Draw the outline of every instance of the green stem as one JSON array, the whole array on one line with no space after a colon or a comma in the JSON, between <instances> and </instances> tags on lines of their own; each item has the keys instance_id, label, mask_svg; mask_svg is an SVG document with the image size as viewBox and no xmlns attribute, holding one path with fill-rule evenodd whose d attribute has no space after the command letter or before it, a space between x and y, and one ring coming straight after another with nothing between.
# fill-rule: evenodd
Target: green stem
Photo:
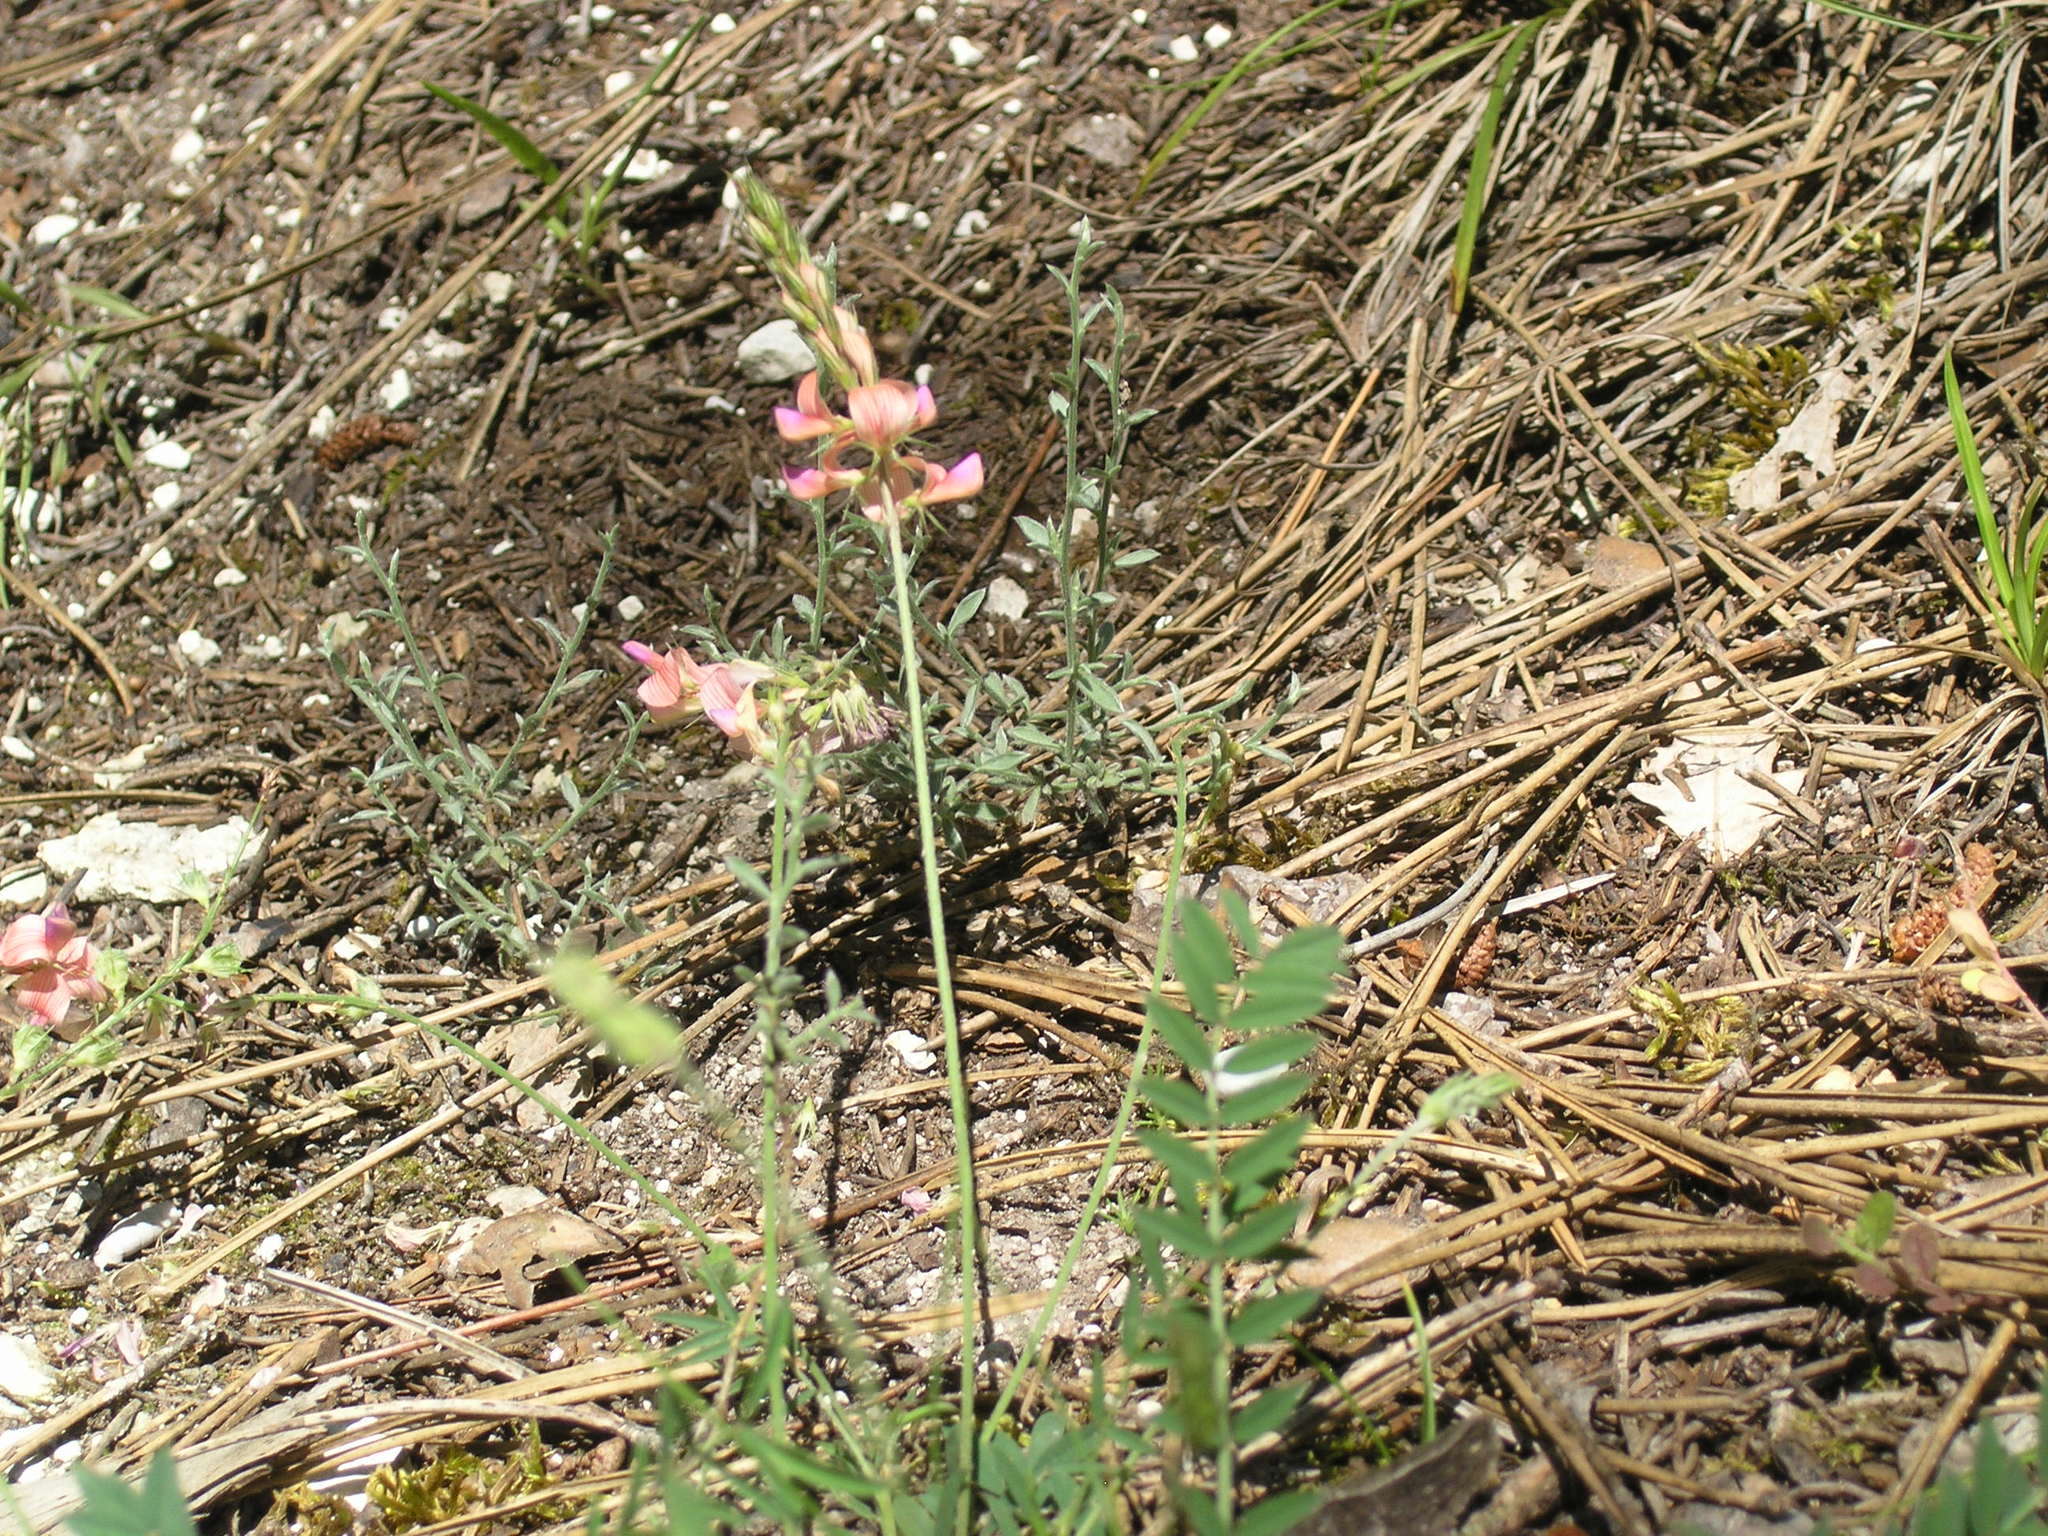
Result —
<instances>
[{"instance_id":1,"label":"green stem","mask_svg":"<svg viewBox=\"0 0 2048 1536\"><path fill-rule=\"evenodd\" d=\"M967 1531L973 1482L976 1305L979 1234L971 1112L945 926L936 827L909 573L900 530L900 514L883 478L882 521L891 568L899 636L902 644L906 731L911 752L923 874L935 980L942 1022L956 1156L956 1179L959 1195L961 1314L959 1436L958 1472L962 1479L957 1519L962 1535Z\"/></svg>"},{"instance_id":2,"label":"green stem","mask_svg":"<svg viewBox=\"0 0 2048 1536\"><path fill-rule=\"evenodd\" d=\"M780 749L771 768L774 784L768 879L769 899L766 914L762 971L756 982L756 1027L763 1088L761 1150L758 1176L761 1193L762 1272L759 1294L769 1306L781 1294L780 1277L779 1066L782 1053L780 1038L781 1000L777 985L782 962L783 917L791 889L792 851L789 847L789 803L793 795L789 778L787 734L778 721L777 739ZM769 1382L771 1422L780 1427L785 1416L780 1371Z\"/></svg>"}]
</instances>

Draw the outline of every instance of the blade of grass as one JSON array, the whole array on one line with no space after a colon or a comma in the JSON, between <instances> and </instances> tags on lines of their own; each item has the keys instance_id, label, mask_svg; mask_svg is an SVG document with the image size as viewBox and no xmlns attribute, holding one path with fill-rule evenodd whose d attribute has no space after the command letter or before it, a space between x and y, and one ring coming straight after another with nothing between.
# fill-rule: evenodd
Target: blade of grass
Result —
<instances>
[{"instance_id":1,"label":"blade of grass","mask_svg":"<svg viewBox=\"0 0 2048 1536\"><path fill-rule=\"evenodd\" d=\"M1480 225L1487 201L1494 145L1508 89L1525 54L1551 16L1547 15L1521 23L1506 47L1488 95L1474 142L1463 207L1456 234L1451 273L1449 304L1453 318L1460 313L1467 293Z\"/></svg>"},{"instance_id":2,"label":"blade of grass","mask_svg":"<svg viewBox=\"0 0 2048 1536\"><path fill-rule=\"evenodd\" d=\"M2048 666L2048 647L2037 609L2039 594L2037 581L2023 591L2007 551L2007 538L1990 500L1977 447L1950 353L1943 357L1943 386L1962 473L1968 488L1980 538L1990 569L1992 591L1986 595L1998 630L2014 654L2016 663L2037 683ZM2022 572L2037 578L2041 561L2033 550L2021 548L2018 552Z\"/></svg>"},{"instance_id":3,"label":"blade of grass","mask_svg":"<svg viewBox=\"0 0 2048 1536\"><path fill-rule=\"evenodd\" d=\"M1948 40L1969 43L1980 43L1988 40L1982 35L1914 22L1870 10L1846 0L1817 0L1821 6L1837 13L1903 30L1929 34Z\"/></svg>"},{"instance_id":4,"label":"blade of grass","mask_svg":"<svg viewBox=\"0 0 2048 1536\"><path fill-rule=\"evenodd\" d=\"M551 185L560 176L560 169L552 159L512 124L480 104L432 82L422 82L427 91L470 117L525 169L545 185Z\"/></svg>"}]
</instances>

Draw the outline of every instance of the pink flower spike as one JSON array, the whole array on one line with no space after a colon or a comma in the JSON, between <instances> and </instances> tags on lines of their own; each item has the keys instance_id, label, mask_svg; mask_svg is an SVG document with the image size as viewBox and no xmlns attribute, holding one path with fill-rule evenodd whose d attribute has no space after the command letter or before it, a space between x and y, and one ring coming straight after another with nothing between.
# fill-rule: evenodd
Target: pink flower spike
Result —
<instances>
[{"instance_id":1,"label":"pink flower spike","mask_svg":"<svg viewBox=\"0 0 2048 1536\"><path fill-rule=\"evenodd\" d=\"M984 486L984 473L981 455L975 453L967 456L946 471L928 462L923 464L925 483L919 499L927 504L968 498L979 494Z\"/></svg>"},{"instance_id":2,"label":"pink flower spike","mask_svg":"<svg viewBox=\"0 0 2048 1536\"><path fill-rule=\"evenodd\" d=\"M648 669L649 675L640 682L637 693L656 727L675 725L689 714L696 689L694 682L685 675L685 668L696 671L686 654L679 649L662 654L641 643L628 641L620 648L631 660Z\"/></svg>"},{"instance_id":3,"label":"pink flower spike","mask_svg":"<svg viewBox=\"0 0 2048 1536\"><path fill-rule=\"evenodd\" d=\"M814 370L805 376L798 386L796 409L777 406L774 413L777 430L785 441L796 442L811 440L840 430L841 424L823 405L818 388L818 373Z\"/></svg>"}]
</instances>

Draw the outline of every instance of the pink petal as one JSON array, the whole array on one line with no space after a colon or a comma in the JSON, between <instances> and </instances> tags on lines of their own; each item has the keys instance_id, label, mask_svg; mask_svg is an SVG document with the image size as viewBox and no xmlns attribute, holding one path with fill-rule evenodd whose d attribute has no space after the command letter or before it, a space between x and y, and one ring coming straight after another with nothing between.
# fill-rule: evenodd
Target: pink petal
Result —
<instances>
[{"instance_id":1,"label":"pink petal","mask_svg":"<svg viewBox=\"0 0 2048 1536\"><path fill-rule=\"evenodd\" d=\"M70 941L76 930L64 908L60 904L45 914L24 913L14 918L0 934L0 969L19 972L52 962L64 944Z\"/></svg>"},{"instance_id":2,"label":"pink petal","mask_svg":"<svg viewBox=\"0 0 2048 1536\"><path fill-rule=\"evenodd\" d=\"M915 414L915 429L921 430L935 422L938 417L937 407L931 392L927 386L919 385L914 398Z\"/></svg>"},{"instance_id":3,"label":"pink petal","mask_svg":"<svg viewBox=\"0 0 2048 1536\"><path fill-rule=\"evenodd\" d=\"M823 471L815 468L796 469L785 468L783 472L786 486L792 496L800 500L815 500L831 494L837 488L833 482L834 478Z\"/></svg>"},{"instance_id":4,"label":"pink petal","mask_svg":"<svg viewBox=\"0 0 2048 1536\"><path fill-rule=\"evenodd\" d=\"M925 464L925 483L920 499L926 504L967 498L979 494L984 486L984 472L981 456L976 453L969 455L947 470L940 471L936 465Z\"/></svg>"},{"instance_id":5,"label":"pink petal","mask_svg":"<svg viewBox=\"0 0 2048 1536\"><path fill-rule=\"evenodd\" d=\"M828 435L840 429L840 423L822 404L817 385L818 376L815 370L805 376L798 388L798 403L795 409L779 406L773 409L777 430L786 441L805 441Z\"/></svg>"},{"instance_id":6,"label":"pink petal","mask_svg":"<svg viewBox=\"0 0 2048 1536\"><path fill-rule=\"evenodd\" d=\"M13 989L13 996L18 1003L47 1025L54 1027L61 1024L68 1014L72 992L66 985L64 979L54 966L41 966L26 971Z\"/></svg>"}]
</instances>

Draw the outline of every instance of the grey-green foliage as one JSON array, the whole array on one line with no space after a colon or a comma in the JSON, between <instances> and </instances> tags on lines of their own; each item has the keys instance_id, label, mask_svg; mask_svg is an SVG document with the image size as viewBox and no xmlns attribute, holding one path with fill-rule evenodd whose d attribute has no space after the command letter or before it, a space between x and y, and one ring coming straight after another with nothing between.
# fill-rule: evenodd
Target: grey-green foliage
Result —
<instances>
[{"instance_id":1,"label":"grey-green foliage","mask_svg":"<svg viewBox=\"0 0 2048 1536\"><path fill-rule=\"evenodd\" d=\"M608 804L631 766L639 729L637 716L606 760L590 771L573 762L562 768L551 791L543 793L529 769L535 750L554 730L564 701L613 674L575 666L611 569L612 537L605 537L597 573L567 635L544 617L533 618L555 653L551 678L530 711L519 714L510 741L488 745L471 739L453 719L446 692L454 675L439 668L416 634L398 579L398 559L379 560L366 524L359 524L359 543L346 551L362 561L382 591L385 606L366 615L393 627L401 657L389 667L376 667L357 650L344 655L327 630L322 639L329 664L384 732L390 744L371 769L356 776L377 804L362 817L387 821L402 834L414 858L454 910L438 920L438 935L453 938L467 951L486 941L525 961L539 955L550 935L598 913L624 920L610 893L609 875L586 853L578 878L566 879L552 863L568 837L594 809ZM411 813L406 803L423 793L431 804L424 819Z\"/></svg>"},{"instance_id":2,"label":"grey-green foliage","mask_svg":"<svg viewBox=\"0 0 2048 1536\"><path fill-rule=\"evenodd\" d=\"M72 1474L83 1496L81 1507L65 1522L77 1536L194 1536L195 1523L178 1483L175 1460L168 1449L157 1452L140 1487L134 1487L117 1478L80 1467Z\"/></svg>"}]
</instances>

